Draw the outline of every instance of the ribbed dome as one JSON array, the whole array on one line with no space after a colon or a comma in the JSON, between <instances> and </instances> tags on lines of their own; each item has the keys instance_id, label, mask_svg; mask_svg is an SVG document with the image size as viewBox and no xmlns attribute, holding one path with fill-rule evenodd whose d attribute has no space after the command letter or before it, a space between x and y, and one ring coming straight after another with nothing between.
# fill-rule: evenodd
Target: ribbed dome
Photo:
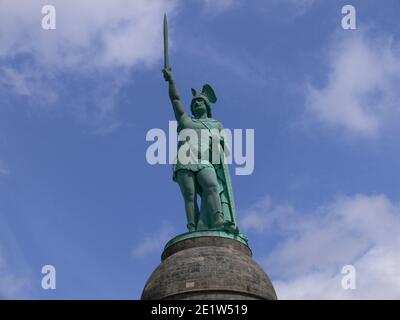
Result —
<instances>
[{"instance_id":1,"label":"ribbed dome","mask_svg":"<svg viewBox=\"0 0 400 320\"><path fill-rule=\"evenodd\" d=\"M251 258L252 254L248 246L236 240L218 237L198 237L178 242L168 247L162 254L162 262L151 275L144 288L141 299L145 300L162 299L253 299L266 299L270 300L277 299L276 294L271 282L266 274L256 262Z\"/></svg>"}]
</instances>

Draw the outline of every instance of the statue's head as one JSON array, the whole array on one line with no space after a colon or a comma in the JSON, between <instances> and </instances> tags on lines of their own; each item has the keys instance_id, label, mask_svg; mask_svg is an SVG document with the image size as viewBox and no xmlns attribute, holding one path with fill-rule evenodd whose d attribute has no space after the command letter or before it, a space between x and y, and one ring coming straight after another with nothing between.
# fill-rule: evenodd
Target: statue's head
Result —
<instances>
[{"instance_id":1,"label":"statue's head","mask_svg":"<svg viewBox=\"0 0 400 320\"><path fill-rule=\"evenodd\" d=\"M213 90L211 86L207 84L206 83L203 87L201 92L200 92L195 89L191 89L193 97L192 99L191 106L191 111L192 113L195 117L201 115L205 112L207 113L207 117L211 118L212 116L211 107L211 103L216 103L217 99Z\"/></svg>"}]
</instances>

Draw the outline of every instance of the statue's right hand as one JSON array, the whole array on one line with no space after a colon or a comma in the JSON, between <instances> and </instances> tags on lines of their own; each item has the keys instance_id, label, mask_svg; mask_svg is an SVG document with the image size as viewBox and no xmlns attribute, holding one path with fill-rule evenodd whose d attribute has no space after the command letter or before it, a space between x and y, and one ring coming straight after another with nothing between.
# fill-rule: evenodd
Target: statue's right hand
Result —
<instances>
[{"instance_id":1,"label":"statue's right hand","mask_svg":"<svg viewBox=\"0 0 400 320\"><path fill-rule=\"evenodd\" d=\"M170 82L172 81L172 72L170 68L165 68L162 70L165 81Z\"/></svg>"}]
</instances>

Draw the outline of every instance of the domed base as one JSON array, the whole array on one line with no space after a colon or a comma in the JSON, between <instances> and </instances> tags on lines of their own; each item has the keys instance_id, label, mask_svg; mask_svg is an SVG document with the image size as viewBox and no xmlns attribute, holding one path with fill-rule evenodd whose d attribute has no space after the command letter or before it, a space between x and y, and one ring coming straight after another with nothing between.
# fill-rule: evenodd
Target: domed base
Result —
<instances>
[{"instance_id":1,"label":"domed base","mask_svg":"<svg viewBox=\"0 0 400 320\"><path fill-rule=\"evenodd\" d=\"M141 299L146 300L171 299L197 299L201 300L214 299L236 299L240 300L247 299L262 299L273 300L277 299L275 291L269 278L257 263L251 258L252 254L250 248L242 242L233 239L215 236L204 236L185 239L167 246L162 255L162 262L151 275L144 288Z\"/></svg>"}]
</instances>

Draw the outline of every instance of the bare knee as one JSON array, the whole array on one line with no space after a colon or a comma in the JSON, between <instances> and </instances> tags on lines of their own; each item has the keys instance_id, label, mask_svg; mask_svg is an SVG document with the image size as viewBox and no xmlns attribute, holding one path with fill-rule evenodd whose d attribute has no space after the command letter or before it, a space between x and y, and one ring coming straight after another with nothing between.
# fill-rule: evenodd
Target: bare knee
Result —
<instances>
[{"instance_id":1,"label":"bare knee","mask_svg":"<svg viewBox=\"0 0 400 320\"><path fill-rule=\"evenodd\" d=\"M194 202L195 200L195 194L194 190L188 189L187 188L182 190L182 194L185 200L185 201L190 202Z\"/></svg>"},{"instance_id":2,"label":"bare knee","mask_svg":"<svg viewBox=\"0 0 400 320\"><path fill-rule=\"evenodd\" d=\"M207 194L211 194L218 193L218 186L215 184L209 184L203 187L205 193Z\"/></svg>"}]
</instances>

